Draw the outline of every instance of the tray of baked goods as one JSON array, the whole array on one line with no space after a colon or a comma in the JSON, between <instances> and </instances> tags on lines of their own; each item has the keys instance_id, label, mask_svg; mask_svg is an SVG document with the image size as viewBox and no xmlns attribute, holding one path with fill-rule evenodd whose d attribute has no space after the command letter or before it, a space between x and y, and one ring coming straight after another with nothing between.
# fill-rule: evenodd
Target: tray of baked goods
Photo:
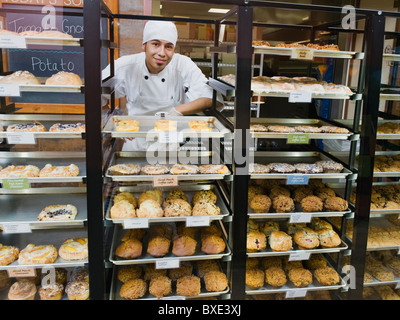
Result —
<instances>
[{"instance_id":1,"label":"tray of baked goods","mask_svg":"<svg viewBox=\"0 0 400 320\"><path fill-rule=\"evenodd\" d=\"M319 152L309 151L286 152L262 151L258 151L250 154L249 174L251 179L289 179L289 177L306 176L310 179L341 178L356 179L356 174L339 161L334 160L327 155Z\"/></svg>"},{"instance_id":2,"label":"tray of baked goods","mask_svg":"<svg viewBox=\"0 0 400 320\"><path fill-rule=\"evenodd\" d=\"M58 230L36 230L32 232L28 232L8 233L2 232L0 236L0 270L20 268L41 268L46 266L63 267L84 266L88 261L88 245L87 230L82 228L76 229L72 228L65 232L61 232Z\"/></svg>"},{"instance_id":3,"label":"tray of baked goods","mask_svg":"<svg viewBox=\"0 0 400 320\"><path fill-rule=\"evenodd\" d=\"M222 138L231 133L217 118L208 116L167 116L163 117L157 116L124 116L112 116L108 121L103 130L103 133L109 134L113 137L118 138L128 137L145 138L152 141L179 142L186 138Z\"/></svg>"},{"instance_id":4,"label":"tray of baked goods","mask_svg":"<svg viewBox=\"0 0 400 320\"><path fill-rule=\"evenodd\" d=\"M251 118L250 131L253 138L276 138L293 140L292 143L296 142L296 137L312 139L334 139L347 140L354 134L347 129L348 128L333 125L321 119L300 119L278 118Z\"/></svg>"},{"instance_id":5,"label":"tray of baked goods","mask_svg":"<svg viewBox=\"0 0 400 320\"><path fill-rule=\"evenodd\" d=\"M251 88L253 96L280 97L287 97L294 102L310 102L310 99L349 99L355 94L348 86L324 82L311 77L297 77L275 76L270 77L266 76L256 76L251 79ZM218 78L218 80L225 84L235 87L236 77L234 74L227 74Z\"/></svg>"},{"instance_id":6,"label":"tray of baked goods","mask_svg":"<svg viewBox=\"0 0 400 320\"><path fill-rule=\"evenodd\" d=\"M249 219L247 225L247 243L246 248L248 257L285 256L289 256L290 260L307 258L310 254L339 252L348 249L347 244L343 241L335 230L334 225L322 218L315 217L308 223L292 223L288 221L267 221L259 222L253 219Z\"/></svg>"},{"instance_id":7,"label":"tray of baked goods","mask_svg":"<svg viewBox=\"0 0 400 320\"><path fill-rule=\"evenodd\" d=\"M210 221L216 220L220 220L229 215L229 211L217 187L216 186L207 184L197 184L195 185L182 185L179 187L173 187L155 188L151 185L131 186L120 186L114 189L110 201L106 215L106 220L111 220L115 223L120 223L124 226L131 227L136 223L140 226L147 225L154 222L175 222L182 221L189 225L194 225L205 226L210 224Z\"/></svg>"},{"instance_id":8,"label":"tray of baked goods","mask_svg":"<svg viewBox=\"0 0 400 320\"><path fill-rule=\"evenodd\" d=\"M105 176L113 181L127 182L132 181L138 181L142 182L147 181L155 182L155 179L176 179L177 181L192 180L200 181L215 180L221 180L232 173L227 166L223 164L215 164L214 153L207 151L196 152L190 151L168 152L155 152L129 151L125 152L114 152Z\"/></svg>"},{"instance_id":9,"label":"tray of baked goods","mask_svg":"<svg viewBox=\"0 0 400 320\"><path fill-rule=\"evenodd\" d=\"M26 230L45 229L66 227L67 228L83 226L87 220L87 209L86 188L80 187L65 188L35 188L36 193L26 194L19 193L9 194L0 194L0 205L2 209L2 213L0 216L0 227L5 232L24 227Z\"/></svg>"},{"instance_id":10,"label":"tray of baked goods","mask_svg":"<svg viewBox=\"0 0 400 320\"><path fill-rule=\"evenodd\" d=\"M310 180L309 185L286 185L284 180L264 180L259 183L250 184L248 188L248 216L253 219L265 219L288 218L292 221L310 222L312 218L317 217L343 216L353 212L353 206L341 196L341 191L333 188L324 183L320 180Z\"/></svg>"},{"instance_id":11,"label":"tray of baked goods","mask_svg":"<svg viewBox=\"0 0 400 320\"><path fill-rule=\"evenodd\" d=\"M346 283L341 276L326 260L322 254L312 254L308 260L291 260L287 257L274 256L261 258L248 258L246 262L246 294L284 293L286 293L286 298L300 297L306 295L308 291L325 290L335 290L344 287Z\"/></svg>"},{"instance_id":12,"label":"tray of baked goods","mask_svg":"<svg viewBox=\"0 0 400 320\"><path fill-rule=\"evenodd\" d=\"M20 143L24 142L24 136L31 135L35 138L82 138L82 135L85 131L85 127L84 116L78 115L30 115L22 114L20 115L16 114L6 115L0 115L0 138L6 138L10 139L11 144L19 142ZM27 140L29 137L25 137Z\"/></svg>"},{"instance_id":13,"label":"tray of baked goods","mask_svg":"<svg viewBox=\"0 0 400 320\"><path fill-rule=\"evenodd\" d=\"M159 268L154 264L115 266L113 272L110 296L110 300L130 300L134 299L149 300L159 299L172 300L184 300L194 298L207 298L220 296L229 292L229 282L218 260L200 260L195 262L188 261L184 261L178 265L171 268Z\"/></svg>"},{"instance_id":14,"label":"tray of baked goods","mask_svg":"<svg viewBox=\"0 0 400 320\"><path fill-rule=\"evenodd\" d=\"M0 152L0 179L2 184L2 188L11 189L23 188L24 189L29 188L29 184L36 183L56 183L83 182L86 175L86 161L84 153L80 152ZM22 184L18 187L17 183Z\"/></svg>"},{"instance_id":15,"label":"tray of baked goods","mask_svg":"<svg viewBox=\"0 0 400 320\"><path fill-rule=\"evenodd\" d=\"M167 223L153 223L150 228L130 229L125 230L120 226L115 226L109 260L116 265L121 265L147 263L157 263L155 265L176 264L182 261L188 261L210 259L219 259L230 254L231 251L227 242L227 237L223 226L214 221L209 226L203 227L187 227L185 222Z\"/></svg>"}]
</instances>

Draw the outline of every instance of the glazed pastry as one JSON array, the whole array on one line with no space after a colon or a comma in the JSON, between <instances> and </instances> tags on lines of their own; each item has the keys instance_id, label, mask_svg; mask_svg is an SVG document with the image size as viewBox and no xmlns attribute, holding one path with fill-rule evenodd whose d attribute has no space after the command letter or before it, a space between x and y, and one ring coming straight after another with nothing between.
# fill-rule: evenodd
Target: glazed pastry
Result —
<instances>
[{"instance_id":1,"label":"glazed pastry","mask_svg":"<svg viewBox=\"0 0 400 320\"><path fill-rule=\"evenodd\" d=\"M39 264L47 264L54 263L58 256L57 249L52 245L42 245L28 244L25 248L21 250L19 255L18 262L20 265Z\"/></svg>"},{"instance_id":2,"label":"glazed pastry","mask_svg":"<svg viewBox=\"0 0 400 320\"><path fill-rule=\"evenodd\" d=\"M29 177L27 178L34 177L39 177L40 169L37 167L33 165L8 165L7 167L3 168L0 172L0 178L15 178L22 177L20 178Z\"/></svg>"},{"instance_id":3,"label":"glazed pastry","mask_svg":"<svg viewBox=\"0 0 400 320\"><path fill-rule=\"evenodd\" d=\"M176 175L193 174L197 174L198 172L198 167L197 165L193 165L185 164L187 165L179 164L174 164L170 169L170 173Z\"/></svg>"},{"instance_id":4,"label":"glazed pastry","mask_svg":"<svg viewBox=\"0 0 400 320\"><path fill-rule=\"evenodd\" d=\"M88 239L86 238L70 238L65 240L62 244L59 249L59 256L65 260L79 260L86 259L88 256Z\"/></svg>"},{"instance_id":5,"label":"glazed pastry","mask_svg":"<svg viewBox=\"0 0 400 320\"><path fill-rule=\"evenodd\" d=\"M75 164L71 164L67 166L54 166L50 164L46 164L45 167L40 170L40 172L39 176L42 177L67 177L78 176L79 174L79 168Z\"/></svg>"},{"instance_id":6,"label":"glazed pastry","mask_svg":"<svg viewBox=\"0 0 400 320\"><path fill-rule=\"evenodd\" d=\"M156 164L152 165L145 165L145 166L141 168L141 173L147 175L160 175L167 174L169 173L169 169L167 166L159 164Z\"/></svg>"},{"instance_id":7,"label":"glazed pastry","mask_svg":"<svg viewBox=\"0 0 400 320\"><path fill-rule=\"evenodd\" d=\"M45 207L39 214L37 218L38 221L61 221L74 220L77 214L77 209L74 205L68 204L66 205L50 205Z\"/></svg>"},{"instance_id":8,"label":"glazed pastry","mask_svg":"<svg viewBox=\"0 0 400 320\"><path fill-rule=\"evenodd\" d=\"M0 265L3 266L9 265L11 263L18 259L19 253L20 252L18 248L14 246L5 246L1 244L0 245Z\"/></svg>"},{"instance_id":9,"label":"glazed pastry","mask_svg":"<svg viewBox=\"0 0 400 320\"><path fill-rule=\"evenodd\" d=\"M128 163L123 163L125 164L120 164L114 165L108 168L108 172L112 175L136 175L140 173L141 169L141 167L137 165Z\"/></svg>"},{"instance_id":10,"label":"glazed pastry","mask_svg":"<svg viewBox=\"0 0 400 320\"><path fill-rule=\"evenodd\" d=\"M89 283L85 281L74 281L68 283L65 289L65 291L69 300L87 300L89 297Z\"/></svg>"},{"instance_id":11,"label":"glazed pastry","mask_svg":"<svg viewBox=\"0 0 400 320\"><path fill-rule=\"evenodd\" d=\"M64 124L59 123L55 123L50 127L49 132L85 132L85 124L79 123L74 123L70 124L69 122L68 124L62 123Z\"/></svg>"},{"instance_id":12,"label":"glazed pastry","mask_svg":"<svg viewBox=\"0 0 400 320\"><path fill-rule=\"evenodd\" d=\"M8 299L11 300L34 300L37 291L36 286L33 282L27 281L16 281L10 288L8 294Z\"/></svg>"},{"instance_id":13,"label":"glazed pastry","mask_svg":"<svg viewBox=\"0 0 400 320\"><path fill-rule=\"evenodd\" d=\"M12 124L7 127L7 132L46 132L47 130L44 125L43 125L39 122L35 121L35 122L28 123L24 123Z\"/></svg>"},{"instance_id":14,"label":"glazed pastry","mask_svg":"<svg viewBox=\"0 0 400 320\"><path fill-rule=\"evenodd\" d=\"M218 165L209 164L205 165L201 165L199 168L199 173L204 174L229 174L230 172L227 166L225 165Z\"/></svg>"}]
</instances>

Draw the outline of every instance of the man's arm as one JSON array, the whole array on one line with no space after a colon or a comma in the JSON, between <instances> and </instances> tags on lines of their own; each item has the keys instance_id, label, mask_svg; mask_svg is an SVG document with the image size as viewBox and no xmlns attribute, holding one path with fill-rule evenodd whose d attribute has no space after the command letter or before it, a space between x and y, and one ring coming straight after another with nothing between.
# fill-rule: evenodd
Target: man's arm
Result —
<instances>
[{"instance_id":1,"label":"man's arm","mask_svg":"<svg viewBox=\"0 0 400 320\"><path fill-rule=\"evenodd\" d=\"M203 97L202 97L192 101L184 104L178 105L180 106L175 107L175 110L183 114L184 115L189 115L197 113L203 111L204 109L211 108L213 100L209 98ZM223 105L221 103L217 101L217 107L219 107Z\"/></svg>"}]
</instances>

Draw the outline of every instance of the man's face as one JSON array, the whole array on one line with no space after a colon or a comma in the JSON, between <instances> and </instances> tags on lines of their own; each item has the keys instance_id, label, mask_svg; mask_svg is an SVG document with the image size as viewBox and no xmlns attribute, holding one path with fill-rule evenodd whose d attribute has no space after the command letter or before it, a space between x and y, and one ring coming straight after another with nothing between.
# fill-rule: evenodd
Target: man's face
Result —
<instances>
[{"instance_id":1,"label":"man's face","mask_svg":"<svg viewBox=\"0 0 400 320\"><path fill-rule=\"evenodd\" d=\"M146 61L146 65L150 73L155 74L159 73L168 65L172 58L175 52L175 49L173 44L167 41L161 40L151 40L143 45L145 51Z\"/></svg>"}]
</instances>

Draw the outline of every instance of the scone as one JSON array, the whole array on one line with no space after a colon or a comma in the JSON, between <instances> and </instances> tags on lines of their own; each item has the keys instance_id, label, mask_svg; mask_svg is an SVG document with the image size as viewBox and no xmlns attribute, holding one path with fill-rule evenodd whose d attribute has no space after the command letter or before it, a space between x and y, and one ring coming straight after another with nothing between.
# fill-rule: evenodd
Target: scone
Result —
<instances>
[{"instance_id":1,"label":"scone","mask_svg":"<svg viewBox=\"0 0 400 320\"><path fill-rule=\"evenodd\" d=\"M196 296L200 294L201 292L201 285L200 278L194 275L188 275L190 276L185 276L178 279L176 285L176 292L178 295L187 296Z\"/></svg>"},{"instance_id":2,"label":"scone","mask_svg":"<svg viewBox=\"0 0 400 320\"><path fill-rule=\"evenodd\" d=\"M118 270L117 275L118 280L119 280L124 283L131 279L136 279L141 278L143 272L143 268L141 266L137 265L124 265Z\"/></svg>"},{"instance_id":3,"label":"scone","mask_svg":"<svg viewBox=\"0 0 400 320\"><path fill-rule=\"evenodd\" d=\"M141 203L138 209L136 209L136 216L140 218L149 218L160 217L164 216L164 211L161 206L157 201L150 199Z\"/></svg>"},{"instance_id":4,"label":"scone","mask_svg":"<svg viewBox=\"0 0 400 320\"><path fill-rule=\"evenodd\" d=\"M17 260L19 255L20 251L17 247L13 246L9 246L3 245L0 242L0 264L1 266L5 266L10 264L16 260Z\"/></svg>"},{"instance_id":5,"label":"scone","mask_svg":"<svg viewBox=\"0 0 400 320\"><path fill-rule=\"evenodd\" d=\"M271 233L269 237L268 242L270 246L273 251L287 251L292 249L292 237L284 232L282 231L275 231Z\"/></svg>"},{"instance_id":6,"label":"scone","mask_svg":"<svg viewBox=\"0 0 400 320\"><path fill-rule=\"evenodd\" d=\"M147 290L147 283L142 279L130 279L122 285L120 291L120 295L122 298L129 299L137 299L142 297L146 294Z\"/></svg>"},{"instance_id":7,"label":"scone","mask_svg":"<svg viewBox=\"0 0 400 320\"><path fill-rule=\"evenodd\" d=\"M70 72L61 71L57 73L46 79L45 84L46 85L59 85L66 86L64 85L77 86L82 86L83 84L82 79L77 74Z\"/></svg>"},{"instance_id":8,"label":"scone","mask_svg":"<svg viewBox=\"0 0 400 320\"><path fill-rule=\"evenodd\" d=\"M79 260L86 259L88 256L88 239L86 238L69 238L64 241L60 247L58 252L59 256L65 260Z\"/></svg>"},{"instance_id":9,"label":"scone","mask_svg":"<svg viewBox=\"0 0 400 320\"><path fill-rule=\"evenodd\" d=\"M137 207L138 203L138 201L134 194L130 192L124 191L116 194L113 199L113 203L115 204L121 201L125 200L132 204L134 207L135 208Z\"/></svg>"},{"instance_id":10,"label":"scone","mask_svg":"<svg viewBox=\"0 0 400 320\"><path fill-rule=\"evenodd\" d=\"M319 197L312 195L306 197L301 200L301 206L304 212L322 212L323 210L324 205L323 201Z\"/></svg>"},{"instance_id":11,"label":"scone","mask_svg":"<svg viewBox=\"0 0 400 320\"><path fill-rule=\"evenodd\" d=\"M340 279L338 273L332 268L328 266L324 267L318 268L314 271L314 276L321 285L327 286L331 286L339 283Z\"/></svg>"},{"instance_id":12,"label":"scone","mask_svg":"<svg viewBox=\"0 0 400 320\"><path fill-rule=\"evenodd\" d=\"M42 245L28 244L25 248L21 250L19 255L18 262L20 265L39 264L47 264L54 263L58 256L57 249L52 245Z\"/></svg>"},{"instance_id":13,"label":"scone","mask_svg":"<svg viewBox=\"0 0 400 320\"><path fill-rule=\"evenodd\" d=\"M188 201L184 201L186 200L175 198L177 199L172 199L164 201L164 214L167 218L168 217L191 216L192 212L192 208Z\"/></svg>"},{"instance_id":14,"label":"scone","mask_svg":"<svg viewBox=\"0 0 400 320\"><path fill-rule=\"evenodd\" d=\"M263 286L264 286L264 278L265 278L263 270L256 268L252 269L250 269L246 270L245 281L246 285L251 289L258 289Z\"/></svg>"},{"instance_id":15,"label":"scone","mask_svg":"<svg viewBox=\"0 0 400 320\"><path fill-rule=\"evenodd\" d=\"M336 196L334 197L329 197L326 199L324 204L326 212L327 211L332 211L330 212L337 211L344 211L348 209L348 203L346 200Z\"/></svg>"},{"instance_id":16,"label":"scone","mask_svg":"<svg viewBox=\"0 0 400 320\"><path fill-rule=\"evenodd\" d=\"M170 278L166 276L156 276L158 277L154 277L150 280L149 289L149 293L156 297L158 299L168 295L172 292L172 282Z\"/></svg>"},{"instance_id":17,"label":"scone","mask_svg":"<svg viewBox=\"0 0 400 320\"><path fill-rule=\"evenodd\" d=\"M76 217L78 212L77 208L74 205L68 204L64 205L50 205L45 207L39 214L37 218L38 221L63 221L74 220Z\"/></svg>"},{"instance_id":18,"label":"scone","mask_svg":"<svg viewBox=\"0 0 400 320\"><path fill-rule=\"evenodd\" d=\"M265 270L265 282L270 285L274 287L281 287L286 284L287 280L286 274L282 268L278 267L270 267Z\"/></svg>"},{"instance_id":19,"label":"scone","mask_svg":"<svg viewBox=\"0 0 400 320\"><path fill-rule=\"evenodd\" d=\"M165 200L166 201L173 199L181 199L186 201L189 202L189 200L185 193L181 189L177 188L171 190Z\"/></svg>"},{"instance_id":20,"label":"scone","mask_svg":"<svg viewBox=\"0 0 400 320\"><path fill-rule=\"evenodd\" d=\"M204 276L204 280L205 286L207 291L212 292L222 291L226 289L228 285L228 280L226 276L223 272L217 271L209 271L211 272L207 272Z\"/></svg>"},{"instance_id":21,"label":"scone","mask_svg":"<svg viewBox=\"0 0 400 320\"><path fill-rule=\"evenodd\" d=\"M37 291L36 286L33 282L27 281L16 281L10 288L8 294L8 299L11 300L34 300Z\"/></svg>"},{"instance_id":22,"label":"scone","mask_svg":"<svg viewBox=\"0 0 400 320\"><path fill-rule=\"evenodd\" d=\"M312 283L312 274L309 270L302 268L292 268L294 269L290 269L288 273L290 281L297 287L305 287Z\"/></svg>"},{"instance_id":23,"label":"scone","mask_svg":"<svg viewBox=\"0 0 400 320\"><path fill-rule=\"evenodd\" d=\"M270 197L269 197L266 195L257 195L253 197L249 204L249 206L253 209L255 213L268 213L270 209L272 203Z\"/></svg>"},{"instance_id":24,"label":"scone","mask_svg":"<svg viewBox=\"0 0 400 320\"><path fill-rule=\"evenodd\" d=\"M257 231L251 230L253 231L248 232L247 237L247 243L246 248L248 252L257 252L266 249L267 244L266 241L267 241L266 236L263 232Z\"/></svg>"},{"instance_id":25,"label":"scone","mask_svg":"<svg viewBox=\"0 0 400 320\"><path fill-rule=\"evenodd\" d=\"M298 246L302 249L312 249L318 247L320 244L319 237L318 233L313 230L310 228L302 228L304 229L298 231L294 234L293 239Z\"/></svg>"},{"instance_id":26,"label":"scone","mask_svg":"<svg viewBox=\"0 0 400 320\"><path fill-rule=\"evenodd\" d=\"M138 198L138 205L140 206L142 202L143 202L150 199L157 201L161 206L163 202L163 194L162 190L158 189L154 189L152 190L148 190L140 194Z\"/></svg>"},{"instance_id":27,"label":"scone","mask_svg":"<svg viewBox=\"0 0 400 320\"><path fill-rule=\"evenodd\" d=\"M193 196L191 201L193 206L197 203L201 201L202 202L211 202L215 204L217 200L217 197L215 193L211 190L199 190L201 191L196 191Z\"/></svg>"},{"instance_id":28,"label":"scone","mask_svg":"<svg viewBox=\"0 0 400 320\"><path fill-rule=\"evenodd\" d=\"M330 248L336 247L340 245L341 243L341 239L337 233L334 230L330 229L322 229L317 231L321 247Z\"/></svg>"},{"instance_id":29,"label":"scone","mask_svg":"<svg viewBox=\"0 0 400 320\"><path fill-rule=\"evenodd\" d=\"M220 208L213 203L211 202L207 202L199 201L193 206L192 211L192 215L195 216L201 215L203 216L205 215L210 216L219 215L220 213Z\"/></svg>"}]
</instances>

